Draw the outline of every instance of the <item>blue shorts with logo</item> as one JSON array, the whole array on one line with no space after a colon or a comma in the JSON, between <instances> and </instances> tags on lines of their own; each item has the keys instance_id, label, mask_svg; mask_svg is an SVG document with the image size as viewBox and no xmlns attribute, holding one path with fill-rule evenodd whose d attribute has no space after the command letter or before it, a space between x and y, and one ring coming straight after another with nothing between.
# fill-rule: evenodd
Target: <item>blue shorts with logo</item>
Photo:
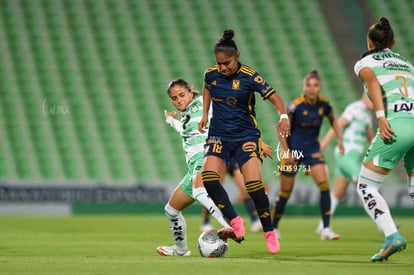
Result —
<instances>
[{"instance_id":1,"label":"blue shorts with logo","mask_svg":"<svg viewBox=\"0 0 414 275\"><path fill-rule=\"evenodd\" d=\"M230 161L236 163L240 167L249 160L254 157L258 157L262 161L264 156L261 144L262 144L260 137L246 139L246 140L234 142L232 141L223 141L218 137L213 138L209 137L206 142L205 147L205 156L215 156L220 158L224 161L226 165L230 165Z\"/></svg>"}]
</instances>

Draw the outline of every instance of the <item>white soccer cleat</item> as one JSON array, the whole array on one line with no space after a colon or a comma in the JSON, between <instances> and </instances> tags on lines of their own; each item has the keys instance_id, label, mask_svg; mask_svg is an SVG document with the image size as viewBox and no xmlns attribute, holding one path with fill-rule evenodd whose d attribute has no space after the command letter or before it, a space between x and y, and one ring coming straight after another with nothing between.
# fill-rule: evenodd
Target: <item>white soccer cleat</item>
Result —
<instances>
[{"instance_id":1,"label":"white soccer cleat","mask_svg":"<svg viewBox=\"0 0 414 275\"><path fill-rule=\"evenodd\" d=\"M252 221L251 228L251 232L256 233L261 232L262 230L262 225L260 221L261 220L257 220L253 222Z\"/></svg>"},{"instance_id":2,"label":"white soccer cleat","mask_svg":"<svg viewBox=\"0 0 414 275\"><path fill-rule=\"evenodd\" d=\"M321 234L323 230L323 224L324 223L320 222L315 230L315 232L317 235L321 235Z\"/></svg>"},{"instance_id":3,"label":"white soccer cleat","mask_svg":"<svg viewBox=\"0 0 414 275\"><path fill-rule=\"evenodd\" d=\"M156 250L159 255L164 256L190 256L191 252L192 251L188 250L183 254L181 254L177 253L175 249L177 247L174 245L172 246L158 246Z\"/></svg>"},{"instance_id":4,"label":"white soccer cleat","mask_svg":"<svg viewBox=\"0 0 414 275\"><path fill-rule=\"evenodd\" d=\"M320 236L321 240L337 240L339 239L339 235L333 232L331 228L329 227L322 229Z\"/></svg>"},{"instance_id":5,"label":"white soccer cleat","mask_svg":"<svg viewBox=\"0 0 414 275\"><path fill-rule=\"evenodd\" d=\"M274 229L276 233L278 241L279 240L281 240L281 235L278 229Z\"/></svg>"}]
</instances>

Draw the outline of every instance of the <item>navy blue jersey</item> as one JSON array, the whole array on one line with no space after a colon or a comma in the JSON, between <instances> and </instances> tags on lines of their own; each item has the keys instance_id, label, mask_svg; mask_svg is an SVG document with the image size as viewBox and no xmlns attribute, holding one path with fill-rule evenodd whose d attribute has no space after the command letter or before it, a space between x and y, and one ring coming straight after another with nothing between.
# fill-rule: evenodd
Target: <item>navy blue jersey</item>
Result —
<instances>
[{"instance_id":1,"label":"navy blue jersey","mask_svg":"<svg viewBox=\"0 0 414 275\"><path fill-rule=\"evenodd\" d=\"M289 149L302 151L305 157L310 156L314 153L320 152L320 146L318 138L324 115L327 116L332 112L332 108L327 98L323 97L320 97L316 104L309 104L305 101L305 97L302 95L291 102L288 106L288 113L291 119L291 134L288 138Z\"/></svg>"},{"instance_id":2,"label":"navy blue jersey","mask_svg":"<svg viewBox=\"0 0 414 275\"><path fill-rule=\"evenodd\" d=\"M259 92L263 99L270 97L275 91L257 72L248 66L239 64L240 67L236 74L229 77L223 76L219 71L217 66L213 66L206 71L204 80L210 92L212 103L212 116L209 129L209 136L213 136L218 137L225 141L238 141L245 140L251 137L260 137L260 132L257 125L254 106L255 104L255 96L254 92Z\"/></svg>"}]
</instances>

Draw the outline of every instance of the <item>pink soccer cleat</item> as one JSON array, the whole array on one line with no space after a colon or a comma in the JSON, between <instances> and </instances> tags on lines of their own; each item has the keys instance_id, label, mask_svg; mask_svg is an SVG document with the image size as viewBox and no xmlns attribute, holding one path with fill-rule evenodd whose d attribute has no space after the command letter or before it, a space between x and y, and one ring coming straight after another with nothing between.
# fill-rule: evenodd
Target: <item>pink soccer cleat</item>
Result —
<instances>
[{"instance_id":1,"label":"pink soccer cleat","mask_svg":"<svg viewBox=\"0 0 414 275\"><path fill-rule=\"evenodd\" d=\"M267 249L269 253L274 254L278 253L280 249L280 247L277 235L274 229L273 231L264 232L264 236L266 241Z\"/></svg>"},{"instance_id":2,"label":"pink soccer cleat","mask_svg":"<svg viewBox=\"0 0 414 275\"><path fill-rule=\"evenodd\" d=\"M244 236L237 238L235 232L232 228L223 228L219 230L218 229L217 233L220 238L221 239L226 241L229 238L234 240L235 242L240 243L244 240Z\"/></svg>"},{"instance_id":3,"label":"pink soccer cleat","mask_svg":"<svg viewBox=\"0 0 414 275\"><path fill-rule=\"evenodd\" d=\"M245 231L244 220L239 216L237 216L230 221L230 225L231 225L233 229L237 239L244 237L245 233L246 229Z\"/></svg>"}]
</instances>

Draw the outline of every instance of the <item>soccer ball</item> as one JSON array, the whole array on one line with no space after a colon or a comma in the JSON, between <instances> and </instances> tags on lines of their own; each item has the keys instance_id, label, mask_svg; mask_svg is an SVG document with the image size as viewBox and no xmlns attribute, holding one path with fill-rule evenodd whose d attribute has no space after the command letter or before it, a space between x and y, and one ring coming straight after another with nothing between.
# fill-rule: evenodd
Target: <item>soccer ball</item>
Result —
<instances>
[{"instance_id":1,"label":"soccer ball","mask_svg":"<svg viewBox=\"0 0 414 275\"><path fill-rule=\"evenodd\" d=\"M201 234L198 239L197 243L199 252L202 257L214 258L219 257L223 257L226 253L228 250L228 245L227 241L220 239L218 235L216 230L212 229L213 230L208 230L202 233Z\"/></svg>"}]
</instances>

